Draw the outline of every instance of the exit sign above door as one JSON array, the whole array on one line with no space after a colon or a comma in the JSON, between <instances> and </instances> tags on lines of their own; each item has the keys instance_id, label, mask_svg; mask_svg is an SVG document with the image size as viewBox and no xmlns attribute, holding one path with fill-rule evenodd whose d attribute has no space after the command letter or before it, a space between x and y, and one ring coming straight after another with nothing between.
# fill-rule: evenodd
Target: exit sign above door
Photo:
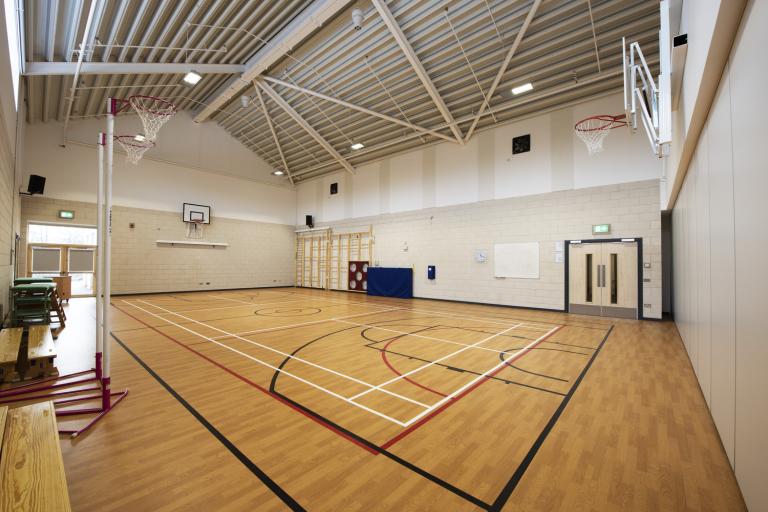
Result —
<instances>
[{"instance_id":1,"label":"exit sign above door","mask_svg":"<svg viewBox=\"0 0 768 512\"><path fill-rule=\"evenodd\" d=\"M609 234L610 232L610 224L596 224L598 225L593 225L592 229L592 233L595 234Z\"/></svg>"},{"instance_id":2,"label":"exit sign above door","mask_svg":"<svg viewBox=\"0 0 768 512\"><path fill-rule=\"evenodd\" d=\"M74 211L64 210L59 210L58 215L59 219L67 219L69 220L74 219Z\"/></svg>"}]
</instances>

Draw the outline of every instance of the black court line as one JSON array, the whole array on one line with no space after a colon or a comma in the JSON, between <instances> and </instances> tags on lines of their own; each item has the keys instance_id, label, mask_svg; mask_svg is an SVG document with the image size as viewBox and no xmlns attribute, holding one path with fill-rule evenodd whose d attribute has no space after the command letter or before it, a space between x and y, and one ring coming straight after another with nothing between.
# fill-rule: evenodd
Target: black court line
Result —
<instances>
[{"instance_id":1,"label":"black court line","mask_svg":"<svg viewBox=\"0 0 768 512\"><path fill-rule=\"evenodd\" d=\"M308 414L331 426L404 467L442 487L450 492L483 509L498 512L506 503L559 418L614 328L612 324L603 339L567 394L518 467L493 504L489 504L465 491L356 434L339 425L309 408L276 391L275 386L277 377L280 372L276 371L270 386L270 392ZM293 510L305 510L296 502L217 430L121 341L112 333L113 338L173 396L191 413L245 465ZM301 346L291 354L296 354L303 348L330 335L362 327L357 325L326 334ZM280 368L291 359L290 355L283 362ZM288 500L295 504L296 509ZM377 347L369 347L379 350Z\"/></svg>"},{"instance_id":2,"label":"black court line","mask_svg":"<svg viewBox=\"0 0 768 512\"><path fill-rule=\"evenodd\" d=\"M331 425L335 428L354 438L360 442L368 446L380 454L396 462L404 467L442 487L447 490L473 504L485 510L489 510L491 506L487 503L455 486L424 470L402 458L333 422L312 410L282 394L276 391L271 391L276 395L311 415Z\"/></svg>"},{"instance_id":3,"label":"black court line","mask_svg":"<svg viewBox=\"0 0 768 512\"><path fill-rule=\"evenodd\" d=\"M611 325L600 344L576 380L573 385L544 428L522 461L509 481L505 486L494 502L489 510L495 512L501 510L508 500L522 479L526 471L531 464L534 458L553 429L588 371L610 335L615 326Z\"/></svg>"},{"instance_id":4,"label":"black court line","mask_svg":"<svg viewBox=\"0 0 768 512\"><path fill-rule=\"evenodd\" d=\"M220 442L226 447L229 452L233 455L293 511L305 511L305 509L274 481L203 416L182 397L146 363L112 332L111 337L172 396Z\"/></svg>"},{"instance_id":5,"label":"black court line","mask_svg":"<svg viewBox=\"0 0 768 512\"><path fill-rule=\"evenodd\" d=\"M390 349L384 349L374 346L375 344L404 337L406 335L398 335L384 340L367 344L364 347L402 357L427 363L431 363L436 366L445 368L449 370L466 373L478 376L482 376L485 374L464 368L453 367L440 363L435 363L434 361L394 351ZM565 393L555 391L495 376L489 375L484 375L487 379L501 382L505 384L520 386L536 390L565 397ZM373 341L366 336L366 331L370 329L366 329L360 334L365 340Z\"/></svg>"}]
</instances>

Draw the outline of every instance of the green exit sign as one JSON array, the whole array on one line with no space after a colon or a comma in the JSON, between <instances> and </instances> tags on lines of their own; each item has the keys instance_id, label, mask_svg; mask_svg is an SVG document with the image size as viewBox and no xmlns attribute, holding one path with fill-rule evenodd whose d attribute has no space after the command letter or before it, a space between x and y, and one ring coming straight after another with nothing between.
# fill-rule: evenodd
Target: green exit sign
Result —
<instances>
[{"instance_id":1,"label":"green exit sign","mask_svg":"<svg viewBox=\"0 0 768 512\"><path fill-rule=\"evenodd\" d=\"M596 225L593 225L593 229L592 230L593 234L606 234L610 233L610 224L600 224Z\"/></svg>"},{"instance_id":2,"label":"green exit sign","mask_svg":"<svg viewBox=\"0 0 768 512\"><path fill-rule=\"evenodd\" d=\"M58 213L58 217L61 219L67 219L69 220L74 219L74 211L64 210L60 210Z\"/></svg>"}]
</instances>

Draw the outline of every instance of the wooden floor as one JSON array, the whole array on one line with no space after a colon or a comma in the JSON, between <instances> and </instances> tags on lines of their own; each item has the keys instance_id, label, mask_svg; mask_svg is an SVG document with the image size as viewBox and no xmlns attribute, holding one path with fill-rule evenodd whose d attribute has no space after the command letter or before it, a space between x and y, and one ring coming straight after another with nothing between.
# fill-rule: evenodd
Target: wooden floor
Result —
<instances>
[{"instance_id":1,"label":"wooden floor","mask_svg":"<svg viewBox=\"0 0 768 512\"><path fill-rule=\"evenodd\" d=\"M75 441L61 441L74 511L267 510L462 510L734 511L746 509L673 323L618 320L527 310L436 301L371 298L355 294L286 288L276 289L114 297L113 389L130 388L130 395L93 430ZM71 300L68 325L57 341L61 373L90 367L93 341L93 300Z\"/></svg>"}]
</instances>

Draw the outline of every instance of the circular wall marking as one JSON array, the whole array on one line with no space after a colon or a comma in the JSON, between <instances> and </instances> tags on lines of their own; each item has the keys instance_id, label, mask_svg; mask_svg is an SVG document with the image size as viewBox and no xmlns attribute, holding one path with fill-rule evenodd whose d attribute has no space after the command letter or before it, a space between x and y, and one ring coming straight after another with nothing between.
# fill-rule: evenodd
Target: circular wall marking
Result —
<instances>
[{"instance_id":1,"label":"circular wall marking","mask_svg":"<svg viewBox=\"0 0 768 512\"><path fill-rule=\"evenodd\" d=\"M264 308L255 311L254 313L261 316L282 317L309 316L321 312L321 308Z\"/></svg>"}]
</instances>

